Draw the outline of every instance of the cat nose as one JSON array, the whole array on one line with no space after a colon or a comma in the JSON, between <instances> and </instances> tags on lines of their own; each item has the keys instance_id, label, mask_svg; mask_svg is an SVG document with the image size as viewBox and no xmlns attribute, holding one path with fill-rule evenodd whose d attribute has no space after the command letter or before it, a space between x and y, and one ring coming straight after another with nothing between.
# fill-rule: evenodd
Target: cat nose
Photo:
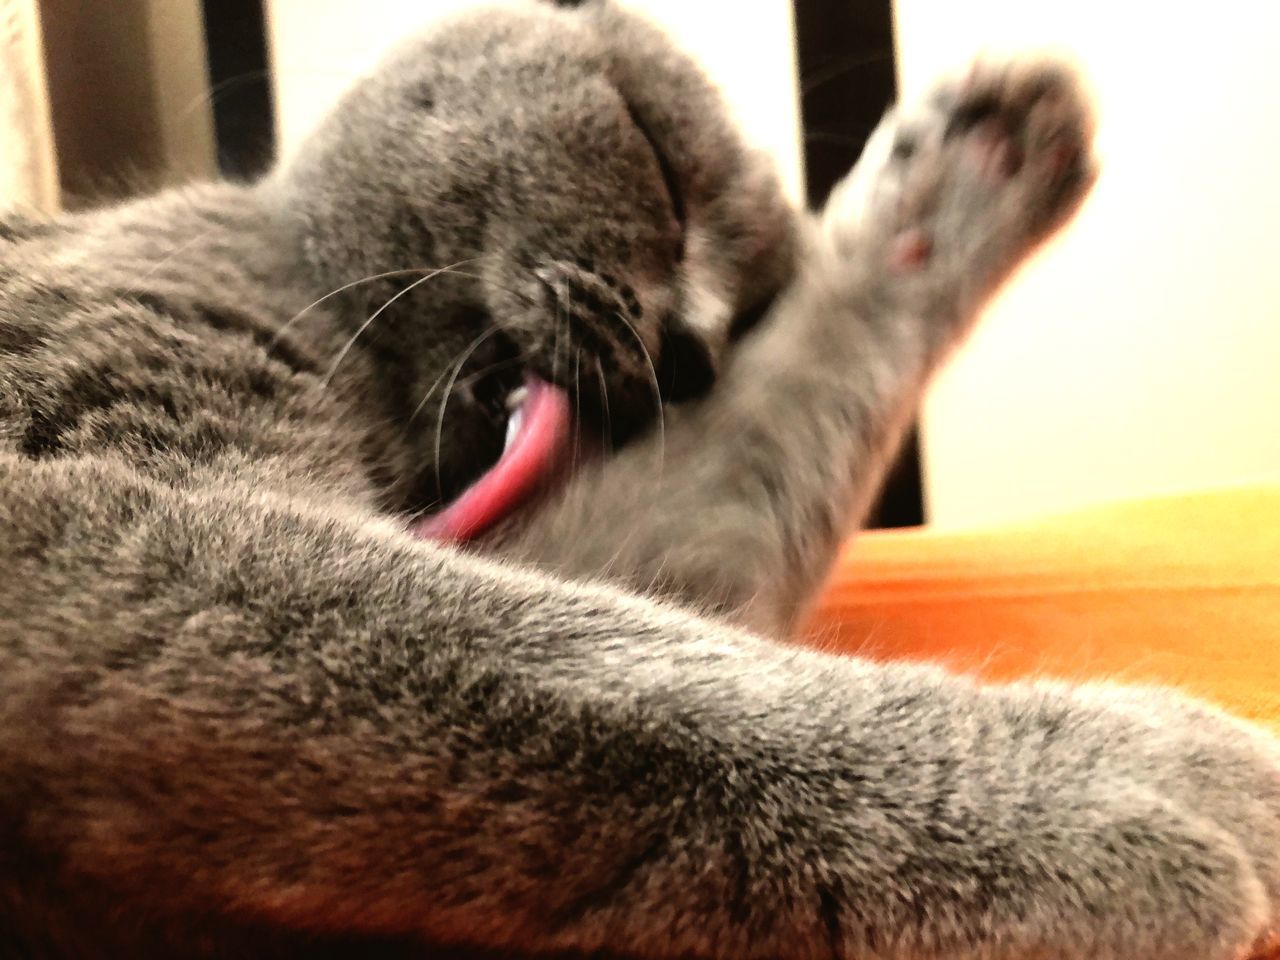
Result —
<instances>
[{"instance_id":1,"label":"cat nose","mask_svg":"<svg viewBox=\"0 0 1280 960\"><path fill-rule=\"evenodd\" d=\"M656 370L659 392L665 402L678 403L700 398L709 392L716 380L716 369L711 350L705 340L686 327L678 319L670 318L663 324L661 345Z\"/></svg>"}]
</instances>

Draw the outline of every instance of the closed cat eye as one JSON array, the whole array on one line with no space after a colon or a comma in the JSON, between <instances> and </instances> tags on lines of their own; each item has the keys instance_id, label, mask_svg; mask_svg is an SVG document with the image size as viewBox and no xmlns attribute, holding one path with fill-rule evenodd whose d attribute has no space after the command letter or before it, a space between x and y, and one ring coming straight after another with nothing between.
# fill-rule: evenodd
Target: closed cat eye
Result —
<instances>
[{"instance_id":1,"label":"closed cat eye","mask_svg":"<svg viewBox=\"0 0 1280 960\"><path fill-rule=\"evenodd\" d=\"M683 257L683 234L686 227L686 214L683 197L676 174L667 157L649 128L633 105L628 101L627 106L628 116L649 145L655 157L671 203L674 216L682 232L680 256Z\"/></svg>"}]
</instances>

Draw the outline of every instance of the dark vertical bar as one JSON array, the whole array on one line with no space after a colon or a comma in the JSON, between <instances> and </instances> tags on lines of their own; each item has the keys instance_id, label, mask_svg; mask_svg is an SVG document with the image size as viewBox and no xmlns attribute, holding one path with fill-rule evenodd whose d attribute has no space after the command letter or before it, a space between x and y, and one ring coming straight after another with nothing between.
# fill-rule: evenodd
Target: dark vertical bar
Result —
<instances>
[{"instance_id":1,"label":"dark vertical bar","mask_svg":"<svg viewBox=\"0 0 1280 960\"><path fill-rule=\"evenodd\" d=\"M219 169L226 176L236 179L252 179L266 170L275 153L274 119L264 14L262 0L204 0L203 8Z\"/></svg>"},{"instance_id":2,"label":"dark vertical bar","mask_svg":"<svg viewBox=\"0 0 1280 960\"><path fill-rule=\"evenodd\" d=\"M807 191L811 203L820 206L841 177L852 167L869 135L897 94L891 0L793 0L800 81ZM888 476L882 496L867 525L873 527L898 527L918 525L925 519L918 436L913 429L906 441L901 455Z\"/></svg>"}]
</instances>

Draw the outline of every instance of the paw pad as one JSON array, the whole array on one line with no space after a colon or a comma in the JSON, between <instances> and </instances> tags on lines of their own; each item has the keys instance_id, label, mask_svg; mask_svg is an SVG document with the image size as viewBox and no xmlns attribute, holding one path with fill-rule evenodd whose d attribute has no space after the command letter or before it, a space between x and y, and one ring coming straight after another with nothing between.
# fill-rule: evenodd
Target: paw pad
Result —
<instances>
[{"instance_id":1,"label":"paw pad","mask_svg":"<svg viewBox=\"0 0 1280 960\"><path fill-rule=\"evenodd\" d=\"M888 263L890 269L897 273L907 273L920 269L928 263L933 251L933 240L923 229L913 228L897 236L890 245Z\"/></svg>"}]
</instances>

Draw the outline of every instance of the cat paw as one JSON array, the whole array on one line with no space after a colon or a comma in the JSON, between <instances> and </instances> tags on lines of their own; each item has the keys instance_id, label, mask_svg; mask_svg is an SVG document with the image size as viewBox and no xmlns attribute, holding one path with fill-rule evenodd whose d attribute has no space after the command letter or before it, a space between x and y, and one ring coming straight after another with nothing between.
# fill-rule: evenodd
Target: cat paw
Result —
<instances>
[{"instance_id":1,"label":"cat paw","mask_svg":"<svg viewBox=\"0 0 1280 960\"><path fill-rule=\"evenodd\" d=\"M1279 957L1280 939L1280 742L1264 730L1203 703L1160 689L1129 688L1100 684L1077 689L1070 696L1085 709L1081 744L1094 758L1087 766L1093 787L1115 801L1111 825L1135 854L1131 859L1136 866L1149 857L1145 870L1150 891L1166 903L1166 918L1179 917L1163 931L1174 943L1198 944L1198 952L1187 955L1235 959Z\"/></svg>"},{"instance_id":2,"label":"cat paw","mask_svg":"<svg viewBox=\"0 0 1280 960\"><path fill-rule=\"evenodd\" d=\"M824 230L841 256L865 259L907 298L921 300L933 314L967 317L1031 250L1071 216L1096 178L1091 153L1093 124L1088 104L1072 71L1052 61L977 64L964 78L939 85L918 102L899 107L878 127L856 169L834 194L824 215Z\"/></svg>"}]
</instances>

